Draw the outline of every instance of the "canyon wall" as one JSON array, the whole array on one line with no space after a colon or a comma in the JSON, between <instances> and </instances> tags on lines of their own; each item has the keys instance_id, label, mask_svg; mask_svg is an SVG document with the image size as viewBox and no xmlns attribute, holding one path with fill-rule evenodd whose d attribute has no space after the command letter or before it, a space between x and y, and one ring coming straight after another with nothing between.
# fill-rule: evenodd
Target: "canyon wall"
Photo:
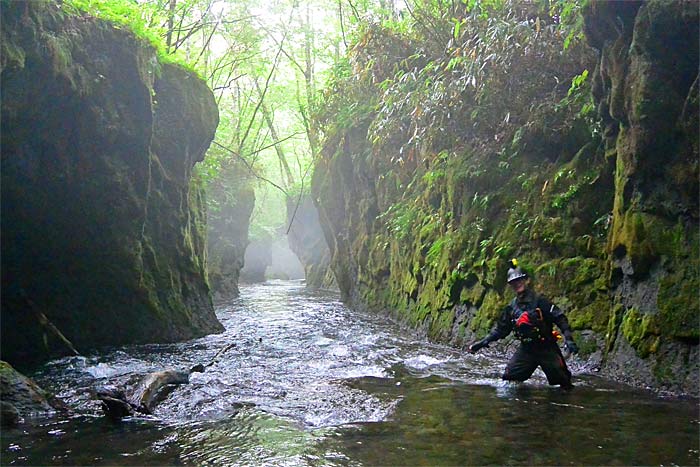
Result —
<instances>
[{"instance_id":1,"label":"canyon wall","mask_svg":"<svg viewBox=\"0 0 700 467\"><path fill-rule=\"evenodd\" d=\"M200 78L176 65L160 63L153 48L126 29L86 16L68 15L55 2L2 2L2 359L23 364L66 352L66 347L51 324L81 352L100 345L176 341L222 330L214 314L206 276L204 193L192 167L203 158L218 125L218 113L212 92Z\"/></svg>"},{"instance_id":2,"label":"canyon wall","mask_svg":"<svg viewBox=\"0 0 700 467\"><path fill-rule=\"evenodd\" d=\"M584 11L586 39L564 50L565 37L556 19L517 2L500 18L467 11L460 31L447 22L446 44L434 43L441 37L410 37L376 26L368 30L329 89L325 112L318 117L326 132L324 150L315 167L312 194L330 251L330 264L344 300L352 306L385 312L439 340L462 347L487 333L512 294L504 283L509 260L516 256L534 279L536 289L546 294L567 313L581 351L578 363L626 382L676 392L696 393L698 385L698 276L698 10L691 2L592 2Z\"/></svg>"}]
</instances>

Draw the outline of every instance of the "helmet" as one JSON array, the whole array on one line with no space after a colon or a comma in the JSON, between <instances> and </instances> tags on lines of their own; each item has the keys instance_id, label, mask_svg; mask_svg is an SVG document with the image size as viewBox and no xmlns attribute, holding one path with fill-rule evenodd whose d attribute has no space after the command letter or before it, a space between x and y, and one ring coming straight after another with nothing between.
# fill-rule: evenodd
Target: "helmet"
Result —
<instances>
[{"instance_id":1,"label":"helmet","mask_svg":"<svg viewBox=\"0 0 700 467\"><path fill-rule=\"evenodd\" d=\"M517 264L517 260L512 258L511 263L511 268L509 268L507 275L507 282L510 283L515 280L528 277L527 275Z\"/></svg>"}]
</instances>

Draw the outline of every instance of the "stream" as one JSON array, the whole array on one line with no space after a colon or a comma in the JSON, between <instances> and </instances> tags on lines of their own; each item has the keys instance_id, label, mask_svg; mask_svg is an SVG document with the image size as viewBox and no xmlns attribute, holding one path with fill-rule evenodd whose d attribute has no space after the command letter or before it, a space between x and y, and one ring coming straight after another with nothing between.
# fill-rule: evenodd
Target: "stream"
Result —
<instances>
[{"instance_id":1,"label":"stream","mask_svg":"<svg viewBox=\"0 0 700 467\"><path fill-rule=\"evenodd\" d=\"M475 356L451 347L432 344L380 316L354 312L346 308L332 292L310 292L298 281L273 281L241 288L241 297L217 306L217 314L226 332L182 343L118 347L83 357L69 357L50 362L30 376L76 410L73 416L36 419L1 433L1 465L267 465L290 466L463 465L696 465L700 464L698 401L659 397L573 370L575 389L569 392L548 386L540 370L525 384L506 383L499 379L506 361L489 349ZM104 417L90 390L98 386L132 387L144 374L169 368L183 369L212 361L218 352L233 342L237 344L222 354L204 373L193 373L189 384L175 387L151 416L134 417L115 423Z\"/></svg>"}]
</instances>

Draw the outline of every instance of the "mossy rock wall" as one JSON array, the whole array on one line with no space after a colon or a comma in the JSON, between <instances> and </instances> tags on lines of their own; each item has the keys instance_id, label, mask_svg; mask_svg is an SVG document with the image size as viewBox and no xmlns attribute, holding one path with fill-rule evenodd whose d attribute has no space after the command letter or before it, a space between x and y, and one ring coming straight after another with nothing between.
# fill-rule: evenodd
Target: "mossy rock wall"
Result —
<instances>
[{"instance_id":1,"label":"mossy rock wall","mask_svg":"<svg viewBox=\"0 0 700 467\"><path fill-rule=\"evenodd\" d=\"M192 171L194 164L203 159L219 120L213 95L201 79L175 66L159 64L153 49L126 30L92 18L68 16L53 2L2 2L2 214L2 355L9 362L24 364L66 351L60 342L36 321L36 312L43 313L81 351L100 345L173 341L199 336L222 329L214 314L206 277L204 193Z\"/></svg>"},{"instance_id":2,"label":"mossy rock wall","mask_svg":"<svg viewBox=\"0 0 700 467\"><path fill-rule=\"evenodd\" d=\"M499 127L471 135L452 134L442 126L418 127L416 115L427 112L428 102L413 99L412 94L394 96L379 84L387 78L381 71L401 68L422 45L408 40L396 47L397 37L374 30L355 50L350 65L357 72L345 87L332 91L356 96L355 114L342 114L327 135L322 156L317 162L311 191L331 254L331 266L344 300L352 306L388 312L434 339L460 346L487 333L511 295L504 282L509 259L517 256L536 280L535 286L566 311L585 358L594 353L607 373L636 384L693 393L697 386L698 275L697 132L697 13L688 2L650 2L641 8L632 2L595 2L586 12L587 22L600 21L609 29L588 40L603 52L597 57L580 52L580 60L547 50L526 74L508 76L533 104L519 117L515 103ZM600 109L612 108L611 113L592 118L570 102L569 82L586 68L593 78L594 104ZM476 109L453 98L441 110L430 109L445 126L472 119ZM545 66L567 85L545 92L530 82ZM377 138L377 128L393 123L377 109L396 109L406 101L409 114L398 114L396 131ZM449 96L450 87L438 61L435 74L425 81ZM664 106L658 111L633 103L641 95ZM660 62L663 49L678 46L680 56L669 54ZM635 359L621 376L625 359ZM513 89L503 89L500 95L511 95ZM677 76L677 65L687 76ZM408 144L421 134L420 143Z\"/></svg>"},{"instance_id":3,"label":"mossy rock wall","mask_svg":"<svg viewBox=\"0 0 700 467\"><path fill-rule=\"evenodd\" d=\"M618 378L651 385L696 392L699 383L698 344L700 329L700 267L698 141L698 9L696 3L659 1L644 2L592 2L585 11L586 33L590 43L600 51L600 58L594 77L594 93L604 128L606 149L615 159L615 187L611 230L607 247L613 308L607 338L609 352L607 370Z\"/></svg>"}]
</instances>

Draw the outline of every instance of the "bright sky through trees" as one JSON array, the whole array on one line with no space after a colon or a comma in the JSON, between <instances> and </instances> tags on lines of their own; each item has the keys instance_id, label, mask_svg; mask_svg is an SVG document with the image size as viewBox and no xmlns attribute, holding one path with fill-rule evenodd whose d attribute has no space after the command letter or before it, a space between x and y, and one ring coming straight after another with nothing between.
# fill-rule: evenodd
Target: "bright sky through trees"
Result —
<instances>
[{"instance_id":1,"label":"bright sky through trees","mask_svg":"<svg viewBox=\"0 0 700 467\"><path fill-rule=\"evenodd\" d=\"M321 131L314 126L313 112L320 101L326 74L342 58L360 20L388 18L387 11L396 12L400 9L394 0L307 0L274 0L266 2L255 0L64 0L65 7L78 9L119 24L125 24L155 45L162 60L179 62L200 74L213 90L219 107L220 121L215 140L199 170L206 183L222 175L222 167L234 159L255 183L258 201L252 231L278 229L286 220L285 200L309 185L312 160L320 149Z\"/></svg>"}]
</instances>

